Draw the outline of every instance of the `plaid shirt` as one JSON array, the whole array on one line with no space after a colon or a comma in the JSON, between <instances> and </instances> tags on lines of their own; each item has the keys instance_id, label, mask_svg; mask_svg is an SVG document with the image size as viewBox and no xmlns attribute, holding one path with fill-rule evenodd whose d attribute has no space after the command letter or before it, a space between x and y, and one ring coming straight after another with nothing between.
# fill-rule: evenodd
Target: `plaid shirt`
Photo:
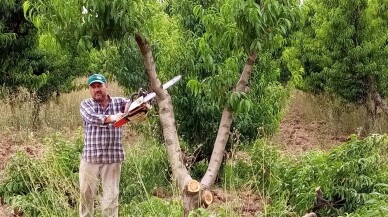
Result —
<instances>
[{"instance_id":1,"label":"plaid shirt","mask_svg":"<svg viewBox=\"0 0 388 217\"><path fill-rule=\"evenodd\" d=\"M84 132L84 145L82 157L85 160L90 163L118 163L124 161L124 153L121 140L122 134L122 128L116 128L111 124L105 124L104 121L109 116L120 112L124 112L125 104L129 101L121 97L109 97L109 103L106 109L104 110L101 105L91 98L81 101L80 112L83 120Z\"/></svg>"}]
</instances>

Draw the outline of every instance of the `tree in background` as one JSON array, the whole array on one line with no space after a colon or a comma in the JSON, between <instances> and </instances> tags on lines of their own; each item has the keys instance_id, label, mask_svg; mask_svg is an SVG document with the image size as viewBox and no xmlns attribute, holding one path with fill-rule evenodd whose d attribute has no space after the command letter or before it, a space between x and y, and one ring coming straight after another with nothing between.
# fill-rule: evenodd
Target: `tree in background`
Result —
<instances>
[{"instance_id":1,"label":"tree in background","mask_svg":"<svg viewBox=\"0 0 388 217\"><path fill-rule=\"evenodd\" d=\"M293 8L286 12L282 8L283 1L276 2L272 5L265 1L256 3L252 1L241 2L233 1L212 1L174 1L170 9L170 14L178 19L183 29L185 41L191 44L188 49L184 50L185 58L177 65L171 66L181 71L187 71L188 91L182 91L183 94L173 95L176 106L175 112L183 139L190 144L202 144L203 148L202 157L209 158L213 149L213 142L216 137L219 124L219 118L217 114L222 112L226 101L228 106L234 113L232 128L234 139L242 141L253 141L259 137L269 136L277 130L280 119L280 115L288 90L280 83L281 67L280 57L283 47L286 42L285 36L287 31L295 24L297 9ZM252 75L246 85L244 91L237 93L233 89L243 70L249 50L259 50L259 63L254 64ZM264 13L260 10L269 10ZM278 21L273 21L282 16ZM197 118L186 118L191 116Z\"/></svg>"},{"instance_id":2,"label":"tree in background","mask_svg":"<svg viewBox=\"0 0 388 217\"><path fill-rule=\"evenodd\" d=\"M72 54L60 49L55 40L50 34L40 35L37 28L30 22L25 19L22 6L23 0L8 0L3 2L0 11L0 82L5 89L12 95L17 94L20 88L24 88L31 94L33 103L32 118L33 128L39 127L39 114L41 105L60 93L72 90L72 81L81 71Z\"/></svg>"},{"instance_id":3,"label":"tree in background","mask_svg":"<svg viewBox=\"0 0 388 217\"><path fill-rule=\"evenodd\" d=\"M288 60L290 71L304 71L305 84L302 88L317 93L326 91L349 102L365 106L368 116L364 126L365 133L373 132L373 125L378 109L388 115L388 108L384 98L388 96L388 67L388 14L387 9L388 1L384 0L335 1L329 0L312 0L304 2L303 8L305 19L304 26L295 36L295 46L289 49L284 58Z\"/></svg>"},{"instance_id":4,"label":"tree in background","mask_svg":"<svg viewBox=\"0 0 388 217\"><path fill-rule=\"evenodd\" d=\"M278 101L266 102L268 96L282 98L282 87L275 81L279 74L277 63L271 59L277 56L273 53L283 45L285 35L295 21L299 9L289 1L250 1L230 0L213 2L206 8L199 5L195 6L193 15L203 27L203 34L188 31L179 24L181 20L174 15L174 3L179 5L178 1L167 6L162 1L131 1L119 0L111 2L101 1L52 1L47 2L31 1L26 3L25 11L29 14L29 18L43 31L47 31L54 35L61 44L68 44L83 49L102 48L107 41L119 44L128 44L120 48L128 48L129 53L142 55L145 70L135 72L128 67L121 71L122 76L135 79L145 72L149 82L149 88L157 94L160 121L174 180L183 192L185 216L201 202L210 203L212 199L209 189L214 183L223 158L224 151L231 131L234 112L241 112L240 120L247 123L240 128L257 134L256 123L258 115L273 117L278 115L281 106ZM209 118L213 125L218 112L222 113L218 131L204 132L199 139L216 133L213 151L207 171L200 183L192 179L185 165L176 126L188 121L201 120L203 125ZM184 76L192 94L186 94L185 86L181 85L180 93L173 92L174 101L185 107L174 112L171 95L162 88L162 80L167 80L178 73ZM258 100L263 106L255 107L254 100ZM180 129L190 130L188 125ZM175 117L182 121L176 124ZM138 58L131 58L135 64ZM172 13L165 14L170 8ZM202 113L208 116L201 118ZM139 49L133 49L135 44ZM256 68L255 61L259 62ZM194 134L200 133L194 130Z\"/></svg>"}]
</instances>

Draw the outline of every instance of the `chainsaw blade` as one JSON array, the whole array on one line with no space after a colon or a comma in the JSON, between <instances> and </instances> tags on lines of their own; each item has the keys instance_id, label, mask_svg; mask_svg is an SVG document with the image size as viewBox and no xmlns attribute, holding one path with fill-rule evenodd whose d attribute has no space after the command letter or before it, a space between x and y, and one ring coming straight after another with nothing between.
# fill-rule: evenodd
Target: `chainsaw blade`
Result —
<instances>
[{"instance_id":1,"label":"chainsaw blade","mask_svg":"<svg viewBox=\"0 0 388 217\"><path fill-rule=\"evenodd\" d=\"M125 115L120 119L113 124L116 128L120 127L125 124L129 122L129 121L128 117L132 114L134 114L131 112L140 106L144 103L148 102L156 96L156 92L152 92L150 93L143 97L143 96L140 97L131 103L129 108ZM164 90L170 87L174 84L181 79L182 75L178 75L164 84L163 83L163 88Z\"/></svg>"}]
</instances>

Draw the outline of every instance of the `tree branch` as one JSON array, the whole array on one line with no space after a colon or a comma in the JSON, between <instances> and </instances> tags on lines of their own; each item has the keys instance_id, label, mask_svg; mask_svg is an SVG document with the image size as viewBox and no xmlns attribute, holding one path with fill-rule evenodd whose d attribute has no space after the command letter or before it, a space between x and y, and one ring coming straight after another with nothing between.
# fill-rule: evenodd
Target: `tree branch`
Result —
<instances>
[{"instance_id":1,"label":"tree branch","mask_svg":"<svg viewBox=\"0 0 388 217\"><path fill-rule=\"evenodd\" d=\"M201 183L205 188L209 188L214 182L218 173L223 157L226 144L228 140L231 127L233 119L233 113L226 106L223 111L216 139L211 157L208 168L204 176L201 181ZM257 52L252 52L249 56L247 61L242 72L239 80L235 87L235 91L240 92L245 91L249 79L253 70L253 65L257 57Z\"/></svg>"}]
</instances>

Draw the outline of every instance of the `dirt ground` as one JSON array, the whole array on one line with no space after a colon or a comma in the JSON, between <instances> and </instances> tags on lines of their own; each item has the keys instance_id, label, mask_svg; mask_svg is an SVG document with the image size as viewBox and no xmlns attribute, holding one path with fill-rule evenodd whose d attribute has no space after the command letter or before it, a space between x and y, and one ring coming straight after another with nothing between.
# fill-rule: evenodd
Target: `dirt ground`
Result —
<instances>
[{"instance_id":1,"label":"dirt ground","mask_svg":"<svg viewBox=\"0 0 388 217\"><path fill-rule=\"evenodd\" d=\"M334 133L332 128L333 123L329 123L328 121L311 119L311 114L306 114L309 112L299 100L290 100L289 106L286 110L280 126L279 132L275 134L271 140L271 142L278 146L282 151L292 154L301 154L307 151L316 149L323 150L328 150L337 145L348 140L348 135L342 135L339 133Z\"/></svg>"},{"instance_id":2,"label":"dirt ground","mask_svg":"<svg viewBox=\"0 0 388 217\"><path fill-rule=\"evenodd\" d=\"M271 141L279 146L280 149L291 154L299 154L309 150L316 149L327 150L340 143L346 141L347 137L346 135L333 135L327 122L323 121L308 121L306 110L300 102L291 100L285 114L278 133L274 135ZM17 136L11 138L7 132L7 135L0 135L2 138L0 141L0 181L2 176L1 172L4 168L8 160L18 151L26 151L30 156L35 156L39 153L38 146L28 143L32 145L25 145L25 141L19 140ZM242 208L247 215L245 216L252 216L261 208L254 202L261 199L256 196L245 192L248 196L240 195L239 197L243 202ZM3 203L0 196L0 217L13 217L17 216L7 207ZM215 200L224 200L228 197L225 192L215 191Z\"/></svg>"}]
</instances>

